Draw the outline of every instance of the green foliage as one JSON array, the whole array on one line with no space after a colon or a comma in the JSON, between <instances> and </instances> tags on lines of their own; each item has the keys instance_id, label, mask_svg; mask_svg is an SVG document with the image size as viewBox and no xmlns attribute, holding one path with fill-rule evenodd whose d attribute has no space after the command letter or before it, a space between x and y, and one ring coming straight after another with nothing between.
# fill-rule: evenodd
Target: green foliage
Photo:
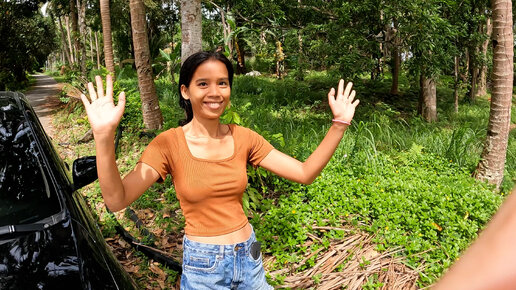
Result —
<instances>
[{"instance_id":1,"label":"green foliage","mask_svg":"<svg viewBox=\"0 0 516 290\"><path fill-rule=\"evenodd\" d=\"M19 89L25 86L28 80L26 73L38 70L44 65L47 57L56 47L55 36L55 28L53 22L48 18L44 18L38 11L38 7L39 1L2 1L0 4L0 34L2 37L2 45L0 45L0 90L14 90Z\"/></svg>"}]
</instances>

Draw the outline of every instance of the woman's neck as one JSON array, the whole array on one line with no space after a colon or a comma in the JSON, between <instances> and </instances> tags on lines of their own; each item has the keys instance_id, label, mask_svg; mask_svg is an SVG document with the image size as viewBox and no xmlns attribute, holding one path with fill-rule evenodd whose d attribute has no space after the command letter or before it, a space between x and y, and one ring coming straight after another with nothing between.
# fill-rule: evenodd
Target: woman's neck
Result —
<instances>
[{"instance_id":1,"label":"woman's neck","mask_svg":"<svg viewBox=\"0 0 516 290\"><path fill-rule=\"evenodd\" d=\"M183 126L185 133L186 134L192 137L201 137L220 138L225 135L224 129L222 127L219 119L207 120L200 120L193 118L191 122Z\"/></svg>"}]
</instances>

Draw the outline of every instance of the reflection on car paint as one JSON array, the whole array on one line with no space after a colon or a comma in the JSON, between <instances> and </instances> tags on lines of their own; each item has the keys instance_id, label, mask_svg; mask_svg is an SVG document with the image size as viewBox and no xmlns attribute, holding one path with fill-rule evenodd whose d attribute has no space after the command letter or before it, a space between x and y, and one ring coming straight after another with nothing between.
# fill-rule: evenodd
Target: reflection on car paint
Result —
<instances>
[{"instance_id":1,"label":"reflection on car paint","mask_svg":"<svg viewBox=\"0 0 516 290\"><path fill-rule=\"evenodd\" d=\"M79 265L75 250L73 246L72 229L70 220L69 219L46 230L23 235L24 236L14 238L0 245L0 285L2 289L32 289L36 289L38 285L48 289L52 287L62 288L62 285L69 285L71 289L81 289L80 285L77 285L77 281L80 281L79 272ZM18 272L30 274L26 279L20 279L16 276L3 275ZM72 284L60 284L66 282ZM73 285L80 286L75 288Z\"/></svg>"}]
</instances>

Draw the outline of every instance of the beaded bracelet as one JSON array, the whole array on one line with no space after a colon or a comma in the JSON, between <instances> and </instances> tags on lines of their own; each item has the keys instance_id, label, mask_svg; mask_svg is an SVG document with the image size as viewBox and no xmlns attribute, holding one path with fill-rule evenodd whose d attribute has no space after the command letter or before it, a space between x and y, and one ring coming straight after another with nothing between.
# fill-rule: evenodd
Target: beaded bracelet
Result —
<instances>
[{"instance_id":1,"label":"beaded bracelet","mask_svg":"<svg viewBox=\"0 0 516 290\"><path fill-rule=\"evenodd\" d=\"M345 124L349 126L351 125L351 122L341 120L337 119L332 119L332 122L335 122Z\"/></svg>"}]
</instances>

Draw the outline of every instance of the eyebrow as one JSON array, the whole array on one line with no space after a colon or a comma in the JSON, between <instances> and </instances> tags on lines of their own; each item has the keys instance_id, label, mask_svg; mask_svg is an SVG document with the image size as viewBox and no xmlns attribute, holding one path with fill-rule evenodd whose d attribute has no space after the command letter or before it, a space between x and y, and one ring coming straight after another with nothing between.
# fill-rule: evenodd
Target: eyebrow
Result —
<instances>
[{"instance_id":1,"label":"eyebrow","mask_svg":"<svg viewBox=\"0 0 516 290\"><path fill-rule=\"evenodd\" d=\"M211 79L204 78L195 80L197 82L206 82L210 80ZM217 79L217 81L226 80L224 81L229 81L229 78L225 77L227 78L223 78Z\"/></svg>"}]
</instances>

